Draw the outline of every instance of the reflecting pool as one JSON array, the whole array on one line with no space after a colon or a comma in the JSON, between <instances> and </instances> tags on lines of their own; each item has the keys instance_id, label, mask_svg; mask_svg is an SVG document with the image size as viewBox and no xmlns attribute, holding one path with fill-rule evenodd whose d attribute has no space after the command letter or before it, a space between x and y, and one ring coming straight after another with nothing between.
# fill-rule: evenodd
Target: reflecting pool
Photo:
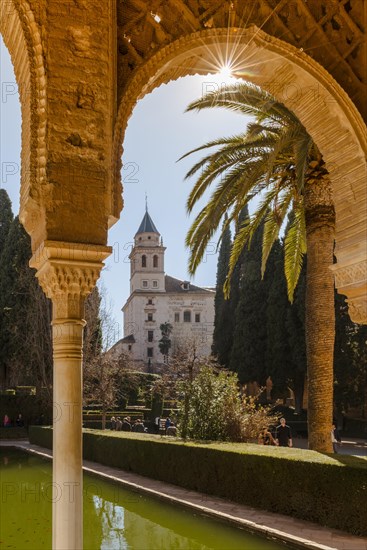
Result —
<instances>
[{"instance_id":1,"label":"reflecting pool","mask_svg":"<svg viewBox=\"0 0 367 550\"><path fill-rule=\"evenodd\" d=\"M119 485L91 475L84 474L84 548L88 550L102 549L109 550L284 550L285 546L249 534L244 531L201 516L180 507L141 495L135 492L125 489ZM24 550L31 549L39 550L51 548L52 469L50 461L12 448L0 447L1 510L0 521L0 548Z\"/></svg>"}]
</instances>

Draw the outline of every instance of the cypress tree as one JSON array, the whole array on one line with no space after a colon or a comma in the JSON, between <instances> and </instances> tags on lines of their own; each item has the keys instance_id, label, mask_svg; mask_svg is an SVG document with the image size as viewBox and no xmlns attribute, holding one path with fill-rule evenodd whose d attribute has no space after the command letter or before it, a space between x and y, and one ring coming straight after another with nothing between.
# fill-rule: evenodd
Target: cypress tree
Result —
<instances>
[{"instance_id":1,"label":"cypress tree","mask_svg":"<svg viewBox=\"0 0 367 550\"><path fill-rule=\"evenodd\" d=\"M235 266L231 280L230 289L230 293L231 313L234 320L237 307L239 302L241 291L241 284L242 272L245 254L245 248L241 254ZM249 219L248 206L247 208L247 204L241 211L236 225L236 235L240 229L243 225L245 221Z\"/></svg>"},{"instance_id":2,"label":"cypress tree","mask_svg":"<svg viewBox=\"0 0 367 550\"><path fill-rule=\"evenodd\" d=\"M7 193L4 189L0 189L0 263L1 261L1 256L10 227L13 220L13 215L11 202L9 197Z\"/></svg>"},{"instance_id":3,"label":"cypress tree","mask_svg":"<svg viewBox=\"0 0 367 550\"><path fill-rule=\"evenodd\" d=\"M273 383L272 398L286 397L287 393L286 391L290 376L292 375L293 363L289 342L287 324L287 314L290 306L287 295L286 280L284 274L284 253L282 244L279 240L274 243L273 249L274 257L274 269L270 285L267 303L267 314L266 364L268 373L271 377Z\"/></svg>"},{"instance_id":4,"label":"cypress tree","mask_svg":"<svg viewBox=\"0 0 367 550\"><path fill-rule=\"evenodd\" d=\"M232 344L233 332L233 319L231 309L231 301L225 299L223 292L223 286L227 275L231 248L231 234L230 229L228 226L223 235L220 246L217 267L216 290L214 306L215 306L215 314L212 353L216 356L219 363L224 366L228 366Z\"/></svg>"},{"instance_id":5,"label":"cypress tree","mask_svg":"<svg viewBox=\"0 0 367 550\"><path fill-rule=\"evenodd\" d=\"M335 314L336 328L334 358L334 399L335 407L338 417L347 413L349 409L359 407L361 415L365 418L367 415L367 326L354 324L349 317L347 304L345 296L335 292Z\"/></svg>"},{"instance_id":6,"label":"cypress tree","mask_svg":"<svg viewBox=\"0 0 367 550\"><path fill-rule=\"evenodd\" d=\"M35 270L30 268L28 264L31 254L30 239L16 216L12 223L5 242L1 258L0 279L0 291L2 316L1 321L0 364L3 385L24 385L49 386L51 377L52 357L51 332L51 306L38 284L35 274Z\"/></svg>"},{"instance_id":7,"label":"cypress tree","mask_svg":"<svg viewBox=\"0 0 367 550\"><path fill-rule=\"evenodd\" d=\"M266 319L268 294L274 262L274 252L270 253L264 278L261 280L261 267L263 228L263 223L255 233L249 250L244 250L241 284L241 293L235 316L235 330L230 362L230 368L237 372L241 383L255 381L264 385L267 378L266 355L267 323Z\"/></svg>"},{"instance_id":8,"label":"cypress tree","mask_svg":"<svg viewBox=\"0 0 367 550\"><path fill-rule=\"evenodd\" d=\"M287 315L286 327L288 335L289 348L291 352L291 358L293 363L288 378L288 383L295 395L295 412L299 414L302 408L305 380L307 369L306 343L305 336L305 307L306 285L306 267L307 257L305 254L302 268L297 286L295 290L293 304L289 304Z\"/></svg>"},{"instance_id":9,"label":"cypress tree","mask_svg":"<svg viewBox=\"0 0 367 550\"><path fill-rule=\"evenodd\" d=\"M102 321L100 317L101 297L98 287L96 285L85 301L85 311L84 315L86 322L86 326L84 327L83 342L83 364L89 363L94 358L102 353L103 344L102 339Z\"/></svg>"}]
</instances>

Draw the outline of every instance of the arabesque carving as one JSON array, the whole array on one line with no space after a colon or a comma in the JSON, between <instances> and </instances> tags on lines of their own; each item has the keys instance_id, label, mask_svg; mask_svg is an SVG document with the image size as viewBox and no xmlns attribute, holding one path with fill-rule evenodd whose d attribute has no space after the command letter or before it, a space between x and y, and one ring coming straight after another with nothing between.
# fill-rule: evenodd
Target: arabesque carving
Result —
<instances>
[{"instance_id":1,"label":"arabesque carving","mask_svg":"<svg viewBox=\"0 0 367 550\"><path fill-rule=\"evenodd\" d=\"M54 308L54 319L83 319L84 315L84 302L86 297L93 289L99 277L102 266L91 267L82 265L68 265L63 263L51 262L47 262L37 274L38 279L40 284L48 298L52 300Z\"/></svg>"},{"instance_id":2,"label":"arabesque carving","mask_svg":"<svg viewBox=\"0 0 367 550\"><path fill-rule=\"evenodd\" d=\"M351 318L355 323L363 324L367 324L367 303L366 296L357 299L347 300L348 306L348 311Z\"/></svg>"},{"instance_id":3,"label":"arabesque carving","mask_svg":"<svg viewBox=\"0 0 367 550\"><path fill-rule=\"evenodd\" d=\"M87 245L72 243L66 243L54 241L47 241L36 251L29 264L37 270L36 276L46 295L53 301L53 320L81 320L84 316L84 303L85 299L95 286L103 266L103 260L107 258L112 251L111 247Z\"/></svg>"},{"instance_id":4,"label":"arabesque carving","mask_svg":"<svg viewBox=\"0 0 367 550\"><path fill-rule=\"evenodd\" d=\"M350 285L354 285L358 283L361 283L367 280L367 261L361 261L361 262L348 266L343 267L339 267L335 272L335 281L337 288L344 288Z\"/></svg>"}]
</instances>

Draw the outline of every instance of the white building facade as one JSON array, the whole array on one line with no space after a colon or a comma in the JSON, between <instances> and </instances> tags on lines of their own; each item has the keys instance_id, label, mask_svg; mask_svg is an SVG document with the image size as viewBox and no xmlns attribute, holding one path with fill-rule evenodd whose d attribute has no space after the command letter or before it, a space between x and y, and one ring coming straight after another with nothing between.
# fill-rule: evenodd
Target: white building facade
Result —
<instances>
[{"instance_id":1,"label":"white building facade","mask_svg":"<svg viewBox=\"0 0 367 550\"><path fill-rule=\"evenodd\" d=\"M114 346L128 353L131 359L147 370L166 361L159 348L159 341L162 337L161 325L168 322L172 327L170 356L180 349L195 347L201 356L208 356L211 352L214 324L214 305L215 289L198 287L187 281L180 280L165 274L164 267L165 248L161 237L147 210L134 239L134 246L129 256L131 264L130 277L130 295L122 309L124 318L124 338Z\"/></svg>"}]
</instances>

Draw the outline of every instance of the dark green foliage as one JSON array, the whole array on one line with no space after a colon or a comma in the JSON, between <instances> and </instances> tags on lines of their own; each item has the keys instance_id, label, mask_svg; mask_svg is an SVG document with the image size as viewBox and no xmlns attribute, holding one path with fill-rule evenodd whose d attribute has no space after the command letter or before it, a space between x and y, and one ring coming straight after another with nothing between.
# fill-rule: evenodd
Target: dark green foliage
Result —
<instances>
[{"instance_id":1,"label":"dark green foliage","mask_svg":"<svg viewBox=\"0 0 367 550\"><path fill-rule=\"evenodd\" d=\"M51 427L43 427L34 425L29 427L28 434L30 443L52 450L53 446L53 431Z\"/></svg>"},{"instance_id":2,"label":"dark green foliage","mask_svg":"<svg viewBox=\"0 0 367 550\"><path fill-rule=\"evenodd\" d=\"M89 363L94 358L102 353L103 346L102 331L102 324L100 316L101 297L97 285L88 296L85 302L85 319L87 324L84 329L83 342L83 364Z\"/></svg>"},{"instance_id":3,"label":"dark green foliage","mask_svg":"<svg viewBox=\"0 0 367 550\"><path fill-rule=\"evenodd\" d=\"M306 291L306 271L307 255L304 255L304 261L297 286L295 291L293 304L290 304L288 310L286 328L288 335L288 339L292 363L292 369L288 377L289 385L295 394L295 408L297 413L301 412L307 364L305 330L305 311L306 305L305 301Z\"/></svg>"},{"instance_id":4,"label":"dark green foliage","mask_svg":"<svg viewBox=\"0 0 367 550\"><path fill-rule=\"evenodd\" d=\"M234 269L230 283L230 298L232 317L232 322L234 325L235 312L240 299L241 291L241 284L243 267L246 250L245 248L241 253ZM241 211L237 221L235 233L235 237L245 222L249 220L249 216L247 204Z\"/></svg>"},{"instance_id":5,"label":"dark green foliage","mask_svg":"<svg viewBox=\"0 0 367 550\"><path fill-rule=\"evenodd\" d=\"M226 279L229 267L229 261L232 244L229 226L223 235L218 259L217 276L215 303L215 324L213 338L213 353L221 365L227 368L231 368L231 355L234 339L236 323L236 310L240 299L243 264L246 251L243 251L238 260L233 272L230 284L230 297L225 299L223 290L223 286ZM240 212L236 225L235 234L237 234L244 221L248 219L248 209L246 205Z\"/></svg>"},{"instance_id":6,"label":"dark green foliage","mask_svg":"<svg viewBox=\"0 0 367 550\"><path fill-rule=\"evenodd\" d=\"M15 421L18 415L21 413L26 427L31 424L39 424L40 422L41 415L43 415L44 423L50 422L52 415L52 408L50 403L46 404L42 396L36 395L20 395L18 394L14 395L0 395L0 420L3 420L5 413L9 416L13 426L15 425Z\"/></svg>"},{"instance_id":7,"label":"dark green foliage","mask_svg":"<svg viewBox=\"0 0 367 550\"><path fill-rule=\"evenodd\" d=\"M266 364L267 314L267 302L269 289L274 268L274 252L270 253L267 268L263 279L261 279L261 270L263 223L255 233L250 249L243 252L242 276L241 281L241 293L235 316L235 330L230 362L230 369L238 373L240 382L257 381L264 385L269 372Z\"/></svg>"},{"instance_id":8,"label":"dark green foliage","mask_svg":"<svg viewBox=\"0 0 367 550\"><path fill-rule=\"evenodd\" d=\"M128 405L136 405L141 398L146 399L146 406L150 405L152 392L151 391L152 387L160 378L160 376L156 374L128 370L122 374L120 381L121 386L120 389L120 393L125 399Z\"/></svg>"},{"instance_id":9,"label":"dark green foliage","mask_svg":"<svg viewBox=\"0 0 367 550\"><path fill-rule=\"evenodd\" d=\"M274 269L268 295L266 316L267 320L266 361L268 373L271 377L273 383L272 398L287 397L288 394L287 389L288 381L292 374L293 366L287 328L287 314L290 304L287 296L286 283L283 266L284 262L284 257L283 248L280 242L276 241L273 246L274 264Z\"/></svg>"},{"instance_id":10,"label":"dark green foliage","mask_svg":"<svg viewBox=\"0 0 367 550\"><path fill-rule=\"evenodd\" d=\"M19 440L24 439L28 440L28 433L26 428L24 427L16 427L6 428L0 427L0 440Z\"/></svg>"},{"instance_id":11,"label":"dark green foliage","mask_svg":"<svg viewBox=\"0 0 367 550\"><path fill-rule=\"evenodd\" d=\"M305 315L305 292L306 256L304 256L304 262L295 291L293 304L289 302L287 295L286 282L283 269L284 257L284 246L279 241L274 244L274 273L268 297L267 320L267 367L273 383L272 397L286 397L288 386L295 392L296 412L301 411L303 393L306 370Z\"/></svg>"},{"instance_id":12,"label":"dark green foliage","mask_svg":"<svg viewBox=\"0 0 367 550\"><path fill-rule=\"evenodd\" d=\"M1 257L0 274L0 359L1 381L3 386L31 384L40 387L49 387L51 379L52 356L51 333L51 302L47 300L37 281L34 269L29 268L29 260L32 254L31 250L30 239L16 216L11 225L5 243Z\"/></svg>"},{"instance_id":13,"label":"dark green foliage","mask_svg":"<svg viewBox=\"0 0 367 550\"><path fill-rule=\"evenodd\" d=\"M217 270L215 302L215 314L213 340L212 352L222 366L228 366L232 344L233 332L233 317L230 300L224 299L223 286L227 276L231 247L231 234L230 229L228 226L223 234L219 251Z\"/></svg>"},{"instance_id":14,"label":"dark green foliage","mask_svg":"<svg viewBox=\"0 0 367 550\"><path fill-rule=\"evenodd\" d=\"M13 215L11 202L9 197L7 193L4 189L0 189L0 265L1 263L1 256L10 227L13 220Z\"/></svg>"},{"instance_id":15,"label":"dark green foliage","mask_svg":"<svg viewBox=\"0 0 367 550\"><path fill-rule=\"evenodd\" d=\"M347 414L350 408L360 408L363 415L367 416L367 326L363 325L358 325L352 322L349 316L345 296L335 293L335 309L336 329L334 359L334 399L337 413L342 414Z\"/></svg>"},{"instance_id":16,"label":"dark green foliage","mask_svg":"<svg viewBox=\"0 0 367 550\"><path fill-rule=\"evenodd\" d=\"M226 498L242 504L315 522L328 527L340 529L358 535L367 535L367 462L357 457L339 455L337 459L316 452L297 449L279 448L247 444L199 444L168 441L158 436L118 433L93 433L86 430L83 435L84 458L112 467L116 467L193 490ZM52 429L30 427L30 442L50 448Z\"/></svg>"}]
</instances>

